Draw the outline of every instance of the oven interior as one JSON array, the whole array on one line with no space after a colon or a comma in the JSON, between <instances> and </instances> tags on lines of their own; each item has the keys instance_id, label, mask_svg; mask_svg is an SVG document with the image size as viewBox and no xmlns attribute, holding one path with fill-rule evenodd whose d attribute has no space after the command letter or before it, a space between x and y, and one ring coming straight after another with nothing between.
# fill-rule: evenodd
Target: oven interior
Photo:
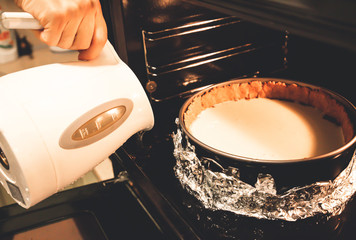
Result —
<instances>
[{"instance_id":1,"label":"oven interior","mask_svg":"<svg viewBox=\"0 0 356 240\"><path fill-rule=\"evenodd\" d=\"M119 53L139 77L149 96L154 110L156 123L154 129L127 143L125 147L132 159L125 158L124 154L117 152L117 156L124 168L129 169L129 174L135 175L140 173L155 186L167 201L175 207L184 222L173 220L176 225L192 227L194 233L201 237L211 239L221 238L232 239L265 239L288 238L293 239L321 237L336 238L347 236L343 220L348 213L352 212L351 207L338 219L326 219L322 217L312 220L301 221L296 224L277 221L271 222L240 217L236 218L232 213L218 213L204 209L196 200L181 188L173 172L174 164L172 134L177 128L175 121L182 103L194 93L212 84L243 77L279 77L313 84L328 88L342 95L352 102L355 102L352 75L356 53L354 47L348 45L347 41L338 44L322 36L316 37L301 33L300 29L280 27L277 23L265 23L252 17L230 14L232 10L217 5L229 2L242 2L238 1L145 1L138 4L123 2L110 9L121 8L123 26L111 26L115 30L110 35ZM146 181L138 180L136 184L138 191L147 196L149 203L158 201L146 191L147 185ZM192 236L190 231L175 230L184 236ZM308 237L303 233L308 229ZM258 8L257 4L250 8ZM123 32L115 31L122 28ZM142 147L137 149L137 143Z\"/></svg>"},{"instance_id":2,"label":"oven interior","mask_svg":"<svg viewBox=\"0 0 356 240\"><path fill-rule=\"evenodd\" d=\"M340 93L352 101L352 93L346 85L352 85L350 77L354 65L355 47L350 47L346 44L337 44L327 40L336 32L330 30L329 37L305 37L297 31L290 31L288 26L278 27L278 21L263 25L245 19L237 16L232 16L216 10L212 7L203 7L198 4L205 1L144 1L139 4L113 1L110 11L121 9L122 15L118 16L122 21L123 26L115 25L116 21L111 23L113 31L109 35L120 55L129 65L139 77L153 101L158 102L178 96L183 97L209 84L249 76L282 76L290 79L312 83L326 87ZM315 18L319 17L320 21L325 20L316 14Z\"/></svg>"},{"instance_id":3,"label":"oven interior","mask_svg":"<svg viewBox=\"0 0 356 240\"><path fill-rule=\"evenodd\" d=\"M280 221L268 221L238 217L230 213L214 212L203 208L196 199L181 188L173 172L175 162L171 135L177 128L175 123L180 107L186 99L194 93L212 84L243 77L278 77L315 84L332 90L342 95L355 104L353 70L355 66L356 48L347 41L330 41L325 37L328 33L315 38L318 33L304 34L293 25L281 24L278 19L258 20L258 16L250 16L245 13L237 14L234 7L258 10L267 6L268 1L250 1L251 6L244 6L242 1L234 1L230 9L227 1L188 1L176 0L154 1L127 1L112 0L101 2L108 27L109 38L122 59L126 62L139 78L151 101L155 116L155 127L149 132L136 134L121 148L111 156L115 178L110 180L61 192L27 211L13 205L0 208L2 225L0 230L10 236L19 231L24 232L31 228L37 228L51 222L71 218L79 212L95 216L95 223L99 224L105 238L114 240L118 236L153 236L157 238L215 239L219 238L232 239L273 239L285 237L293 239L321 237L345 239L355 224L354 207L352 203L342 216L328 219L320 215L313 219L292 223ZM287 15L292 19L297 11L293 6ZM139 216L137 223L128 219L132 215ZM137 233L132 226L139 226L143 230ZM301 27L308 27L308 21Z\"/></svg>"},{"instance_id":4,"label":"oven interior","mask_svg":"<svg viewBox=\"0 0 356 240\"><path fill-rule=\"evenodd\" d=\"M353 93L353 69L355 64L356 48L348 42L355 38L354 21L348 22L349 28L343 31L353 30L348 36L338 29L329 22L348 21L352 13L345 14L344 18L324 19L324 14L329 13L328 8L333 8L331 3L326 4L319 15L314 12L322 6L313 1L308 2L292 1L290 8L279 10L291 19L298 14L303 4L311 8L301 16L312 15L297 27L292 23L280 24L279 15L272 11L269 17L253 17L254 11L266 12L270 7L268 3L277 1L254 1L247 7L239 1L179 1L143 1L138 4L125 1L111 1L104 10L114 21L108 21L109 36L120 56L134 71L145 88L152 102L157 123L161 128L174 121L182 101L194 93L212 84L243 77L279 77L313 84L328 88L342 95L354 103L356 99ZM347 40L338 42L332 41L338 33ZM246 12L240 14L235 8L247 8ZM331 26L329 32L325 32L319 25L325 28ZM314 21L306 21L314 16ZM353 7L346 5L342 9ZM172 101L176 106L172 107ZM245 14L249 12L251 16ZM165 119L169 116L170 120Z\"/></svg>"}]
</instances>

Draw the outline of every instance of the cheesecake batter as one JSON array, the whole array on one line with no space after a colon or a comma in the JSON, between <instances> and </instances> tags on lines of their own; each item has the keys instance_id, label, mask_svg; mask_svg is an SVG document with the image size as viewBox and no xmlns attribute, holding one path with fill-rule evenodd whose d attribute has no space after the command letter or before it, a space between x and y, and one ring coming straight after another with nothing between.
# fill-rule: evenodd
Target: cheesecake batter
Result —
<instances>
[{"instance_id":1,"label":"cheesecake batter","mask_svg":"<svg viewBox=\"0 0 356 240\"><path fill-rule=\"evenodd\" d=\"M255 98L253 99L243 99L236 101L228 101L216 104L212 107L203 110L192 123L190 127L190 131L193 136L210 147L232 154L252 158L261 159L278 160L299 159L312 157L324 154L329 152L335 150L345 144L341 127L334 123L325 119L321 111L313 107L293 102L264 98Z\"/></svg>"}]
</instances>

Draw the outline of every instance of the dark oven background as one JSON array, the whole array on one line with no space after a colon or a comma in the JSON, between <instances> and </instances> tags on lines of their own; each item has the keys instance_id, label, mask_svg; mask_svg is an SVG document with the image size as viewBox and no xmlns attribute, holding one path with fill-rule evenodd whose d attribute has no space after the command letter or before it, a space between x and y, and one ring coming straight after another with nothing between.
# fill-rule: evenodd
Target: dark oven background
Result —
<instances>
[{"instance_id":1,"label":"dark oven background","mask_svg":"<svg viewBox=\"0 0 356 240\"><path fill-rule=\"evenodd\" d=\"M236 0L224 1L205 0L201 1L166 0L162 1L126 1L112 0L106 2L103 7L108 17L109 37L114 44L121 58L134 70L153 101L158 102L179 96L185 96L198 89L209 84L247 76L280 77L316 84L338 92L353 102L356 102L353 92L353 70L355 66L356 46L356 36L354 12L355 4L349 1L289 1L287 2L274 0L266 1L240 1Z\"/></svg>"},{"instance_id":2,"label":"dark oven background","mask_svg":"<svg viewBox=\"0 0 356 240\"><path fill-rule=\"evenodd\" d=\"M194 198L182 190L172 171L175 163L171 133L176 130L175 119L183 102L193 93L211 84L244 77L280 77L319 85L339 93L355 104L353 71L356 61L355 4L349 1L307 1L249 0L196 0L130 1L113 0L102 2L109 29L109 38L123 60L133 69L150 97L155 116L155 128L149 132L130 139L124 147L130 157L121 150L117 151L114 157L130 175L133 186L150 215L167 235L185 239L199 238L208 239L226 238L237 239L276 239L276 234L283 239L299 239L334 238L344 239L355 226L354 208L350 208L341 216L327 220L313 219L300 222L296 224L276 221L262 221L235 216L234 214L212 212L201 207ZM354 220L345 223L344 219L351 214Z\"/></svg>"}]
</instances>

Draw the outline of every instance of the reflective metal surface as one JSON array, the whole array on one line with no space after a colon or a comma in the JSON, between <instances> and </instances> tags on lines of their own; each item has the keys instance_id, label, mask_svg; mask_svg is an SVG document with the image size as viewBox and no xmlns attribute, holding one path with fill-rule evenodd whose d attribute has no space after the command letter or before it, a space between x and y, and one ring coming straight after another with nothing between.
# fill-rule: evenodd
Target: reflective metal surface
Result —
<instances>
[{"instance_id":1,"label":"reflective metal surface","mask_svg":"<svg viewBox=\"0 0 356 240\"><path fill-rule=\"evenodd\" d=\"M195 152L195 147L189 143L182 132L179 127L177 131L173 136L174 147L174 155L177 161L175 168L175 173L184 188L199 200L207 209L228 211L233 212L239 215L261 219L295 221L302 219L313 217L320 214L330 217L337 216L341 214L356 191L356 158L354 154L347 168L343 170L335 180L326 181L313 183L309 185L290 188L285 193L278 194L273 176L269 174L259 173L253 186L240 179L239 174L239 169L231 167L223 168L218 171L211 170L204 162L212 160L200 159ZM302 174L298 177L303 178Z\"/></svg>"}]
</instances>

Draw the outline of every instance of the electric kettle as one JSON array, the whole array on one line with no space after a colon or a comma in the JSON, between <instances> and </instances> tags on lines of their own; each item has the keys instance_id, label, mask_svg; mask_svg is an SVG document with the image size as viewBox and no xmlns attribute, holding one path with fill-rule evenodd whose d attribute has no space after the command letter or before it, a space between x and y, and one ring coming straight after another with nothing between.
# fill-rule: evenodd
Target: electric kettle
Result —
<instances>
[{"instance_id":1,"label":"electric kettle","mask_svg":"<svg viewBox=\"0 0 356 240\"><path fill-rule=\"evenodd\" d=\"M45 65L24 70L0 77L0 182L16 202L24 208L28 208L57 192L76 180L92 169L111 154L130 137L137 132L151 129L154 124L154 118L151 106L144 90L138 79L130 69L118 56L111 44L108 41L97 59L90 61L80 61Z\"/></svg>"}]
</instances>

